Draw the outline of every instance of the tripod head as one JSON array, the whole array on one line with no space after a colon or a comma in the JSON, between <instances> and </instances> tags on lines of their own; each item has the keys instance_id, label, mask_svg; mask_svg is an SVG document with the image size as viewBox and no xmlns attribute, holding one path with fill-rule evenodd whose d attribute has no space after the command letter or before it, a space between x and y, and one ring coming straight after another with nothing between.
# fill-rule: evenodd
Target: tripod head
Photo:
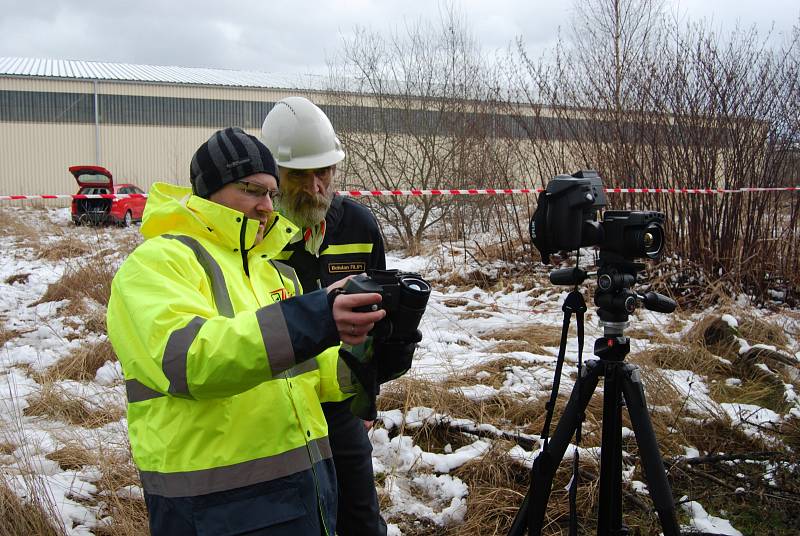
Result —
<instances>
[{"instance_id":1,"label":"tripod head","mask_svg":"<svg viewBox=\"0 0 800 536\"><path fill-rule=\"evenodd\" d=\"M633 288L637 278L637 274L645 269L645 264L631 261L615 253L600 249L598 271L589 273L577 267L557 270L550 273L550 282L556 285L578 286L591 276L597 276L597 285L594 295L594 300L601 325L604 330L604 336L595 341L594 354L602 360L622 361L629 351L630 345L623 333L628 324L629 317L641 303L648 310L670 314L676 307L676 303L665 295L650 291L643 295L636 292Z\"/></svg>"},{"instance_id":2,"label":"tripod head","mask_svg":"<svg viewBox=\"0 0 800 536\"><path fill-rule=\"evenodd\" d=\"M640 304L650 311L672 313L676 307L676 303L668 297L652 291L640 295L632 289L636 281L637 274L645 269L645 264L630 261L615 254L601 250L597 272L588 272L577 267L554 270L549 275L550 282L556 285L578 286L591 276L597 276L597 286L593 299L598 309L598 314L604 327L614 327L608 325L624 323L627 327L628 318Z\"/></svg>"}]
</instances>

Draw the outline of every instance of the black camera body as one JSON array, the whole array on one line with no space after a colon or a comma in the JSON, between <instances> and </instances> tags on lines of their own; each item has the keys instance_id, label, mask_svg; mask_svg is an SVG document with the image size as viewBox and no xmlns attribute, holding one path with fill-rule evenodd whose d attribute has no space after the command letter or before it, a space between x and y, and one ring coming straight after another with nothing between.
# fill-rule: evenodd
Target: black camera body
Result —
<instances>
[{"instance_id":1,"label":"black camera body","mask_svg":"<svg viewBox=\"0 0 800 536\"><path fill-rule=\"evenodd\" d=\"M662 254L664 241L663 230L665 219L664 213L653 211L604 211L602 220L603 239L600 245L600 259L608 258L609 254L614 254L624 259L632 259L640 257L657 258Z\"/></svg>"},{"instance_id":2,"label":"black camera body","mask_svg":"<svg viewBox=\"0 0 800 536\"><path fill-rule=\"evenodd\" d=\"M369 312L381 308L387 311L386 316L376 324L371 333L377 341L419 342L418 327L427 305L431 289L431 285L418 274L396 270L384 270L372 269L348 280L343 289L347 294L364 293L378 293L382 295L382 300L379 304L353 309L362 312Z\"/></svg>"},{"instance_id":3,"label":"black camera body","mask_svg":"<svg viewBox=\"0 0 800 536\"><path fill-rule=\"evenodd\" d=\"M630 261L639 257L658 258L663 251L664 239L663 226L665 219L663 213L650 211L605 211L601 219L598 212L607 205L602 179L595 171L583 170L570 176L560 175L551 180L538 199L538 205L529 227L532 240L541 255L543 262L549 263L549 256L558 251L567 251L589 246L599 246L601 260L605 258Z\"/></svg>"}]
</instances>

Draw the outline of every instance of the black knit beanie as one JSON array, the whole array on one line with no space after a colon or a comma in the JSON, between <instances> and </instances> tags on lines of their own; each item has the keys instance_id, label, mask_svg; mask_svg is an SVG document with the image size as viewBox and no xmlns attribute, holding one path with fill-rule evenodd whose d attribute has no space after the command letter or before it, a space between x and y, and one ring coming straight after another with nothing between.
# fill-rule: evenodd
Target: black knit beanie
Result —
<instances>
[{"instance_id":1,"label":"black knit beanie","mask_svg":"<svg viewBox=\"0 0 800 536\"><path fill-rule=\"evenodd\" d=\"M267 147L255 137L246 133L240 127L228 127L215 133L197 150L192 159L190 167L190 180L194 194L206 198L227 184L261 172L274 176L278 181L278 174L274 158Z\"/></svg>"}]
</instances>

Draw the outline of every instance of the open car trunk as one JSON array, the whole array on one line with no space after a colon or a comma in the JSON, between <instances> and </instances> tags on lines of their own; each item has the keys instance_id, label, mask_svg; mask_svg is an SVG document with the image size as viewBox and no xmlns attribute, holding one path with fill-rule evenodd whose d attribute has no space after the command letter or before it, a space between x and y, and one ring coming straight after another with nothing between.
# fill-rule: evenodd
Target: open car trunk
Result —
<instances>
[{"instance_id":1,"label":"open car trunk","mask_svg":"<svg viewBox=\"0 0 800 536\"><path fill-rule=\"evenodd\" d=\"M112 201L111 199L78 199L74 201L76 205L75 217L82 223L103 223L108 221L110 217ZM82 188L79 194L105 194L110 193L107 189L91 188Z\"/></svg>"},{"instance_id":2,"label":"open car trunk","mask_svg":"<svg viewBox=\"0 0 800 536\"><path fill-rule=\"evenodd\" d=\"M68 169L74 177L80 188L78 193L86 195L113 194L113 177L109 170L99 166L73 166ZM94 199L74 199L73 204L73 218L76 223L103 223L109 221L113 199L92 198Z\"/></svg>"}]
</instances>

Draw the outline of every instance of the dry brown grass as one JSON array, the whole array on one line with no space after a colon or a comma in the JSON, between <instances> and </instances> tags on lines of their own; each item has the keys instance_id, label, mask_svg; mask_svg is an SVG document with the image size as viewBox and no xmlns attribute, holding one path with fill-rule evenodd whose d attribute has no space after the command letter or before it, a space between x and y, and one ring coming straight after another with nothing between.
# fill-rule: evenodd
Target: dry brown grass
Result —
<instances>
[{"instance_id":1,"label":"dry brown grass","mask_svg":"<svg viewBox=\"0 0 800 536\"><path fill-rule=\"evenodd\" d=\"M481 400L472 400L455 391L449 389L459 385L452 380L437 383L414 379L401 379L382 390L379 406L380 410L397 409L404 411L414 407L426 407L441 413L471 420L477 423L486 423L507 429L515 428L525 433L538 433L537 425L541 427L544 410L544 401L532 403L513 398L507 395L501 395ZM415 441L427 441L426 436L430 432L423 427L413 430Z\"/></svg>"},{"instance_id":2,"label":"dry brown grass","mask_svg":"<svg viewBox=\"0 0 800 536\"><path fill-rule=\"evenodd\" d=\"M0 347L10 340L18 336L20 332L16 330L7 329L4 324L5 323L0 319Z\"/></svg>"},{"instance_id":3,"label":"dry brown grass","mask_svg":"<svg viewBox=\"0 0 800 536\"><path fill-rule=\"evenodd\" d=\"M525 351L540 354L547 354L543 347L559 347L561 335L561 327L547 325L525 326L495 330L482 334L481 338L485 340L494 339L501 340L491 350L497 353L503 353L515 351ZM574 336L574 326L570 326L569 336Z\"/></svg>"},{"instance_id":4,"label":"dry brown grass","mask_svg":"<svg viewBox=\"0 0 800 536\"><path fill-rule=\"evenodd\" d=\"M99 409L93 407L73 394L68 392L54 383L46 383L41 386L40 391L28 399L29 405L24 411L25 416L41 416L88 428L96 428L119 420L126 414L124 409L111 404Z\"/></svg>"},{"instance_id":5,"label":"dry brown grass","mask_svg":"<svg viewBox=\"0 0 800 536\"><path fill-rule=\"evenodd\" d=\"M31 273L20 273L18 274L14 274L6 278L5 283L9 285L18 284L27 284Z\"/></svg>"},{"instance_id":6,"label":"dry brown grass","mask_svg":"<svg viewBox=\"0 0 800 536\"><path fill-rule=\"evenodd\" d=\"M511 459L507 454L512 444L505 442L497 442L482 458L473 460L454 470L453 475L461 479L468 485L470 492L467 501L467 511L464 523L449 530L448 535L472 535L477 536L506 534L528 489L530 471ZM583 456L580 465L580 480L576 501L578 515L579 533L590 534L596 530L596 517L599 504L599 471L595 458ZM565 489L572 475L571 459L560 464L552 483L552 492L547 506L542 534L552 536L566 534L569 523L569 501ZM649 508L649 501L639 499L634 505L628 500L624 500L625 521L632 529L632 534L658 534L657 519L640 508Z\"/></svg>"},{"instance_id":7,"label":"dry brown grass","mask_svg":"<svg viewBox=\"0 0 800 536\"><path fill-rule=\"evenodd\" d=\"M14 236L19 242L28 243L34 243L38 241L39 230L31 222L30 218L34 217L29 214L23 215L14 210L10 210L6 207L0 207L0 236Z\"/></svg>"},{"instance_id":8,"label":"dry brown grass","mask_svg":"<svg viewBox=\"0 0 800 536\"><path fill-rule=\"evenodd\" d=\"M98 506L98 501L102 502L102 515L111 517L108 524L93 530L97 536L145 536L149 534L147 510L143 499L118 494L120 489L132 486L141 487L137 471L126 449L113 449L89 450L78 440L62 439L64 447L48 455L47 458L57 462L63 470L78 469L86 466L97 467L101 477L93 483L97 488L97 493L94 498L82 501L89 506Z\"/></svg>"},{"instance_id":9,"label":"dry brown grass","mask_svg":"<svg viewBox=\"0 0 800 536\"><path fill-rule=\"evenodd\" d=\"M445 269L439 271L447 271L447 276L437 281L438 286L452 286L459 290L468 290L474 287L489 291L509 291L515 284L517 289L528 290L536 287L542 280L541 276L536 275L525 270L510 267L499 269L494 275L480 269L466 273L461 273Z\"/></svg>"},{"instance_id":10,"label":"dry brown grass","mask_svg":"<svg viewBox=\"0 0 800 536\"><path fill-rule=\"evenodd\" d=\"M738 430L733 430L726 416L712 413L706 416L700 421L687 411L687 404L690 400L676 389L662 374L657 366L643 357L641 352L638 360L641 364L640 370L649 406L668 407L670 412L654 411L650 413L651 421L663 456L675 456L684 454L684 446L692 446L706 452L738 452L749 449L755 451L765 448L763 441L751 438ZM725 385L723 381L712 382L709 378L706 383L709 387L709 396L717 402L731 401L746 402L743 398L725 399L719 395L718 388ZM623 419L625 426L631 427L627 413L623 411ZM707 369L705 365L698 365L696 372ZM727 378L727 374L718 374L718 378ZM637 451L634 443L631 447L633 453ZM714 370L708 374L714 377ZM683 370L693 370L687 367Z\"/></svg>"},{"instance_id":11,"label":"dry brown grass","mask_svg":"<svg viewBox=\"0 0 800 536\"><path fill-rule=\"evenodd\" d=\"M702 348L677 349L672 356L654 352L640 356L642 375L650 405L669 407L669 411L654 411L650 417L664 457L684 455L687 444L704 452L756 452L767 449L764 442L732 428L726 417L707 417L702 421L687 419L686 400L663 376L653 361L666 358L678 368L702 370L712 375L726 375L715 370L719 361ZM400 387L396 381L384 403L392 407L428 406L439 412L507 428L523 425L525 432L540 433L544 415L543 401L523 404L516 400L469 401L447 389L460 384L474 384L474 374L481 370L490 374L481 383L498 384L506 367L525 364L509 359L501 359L434 384L411 381ZM449 528L446 533L464 535L505 534L526 491L529 472L510 460L506 454L512 443L496 440L487 454L455 470L453 474L465 481L471 491L467 499L467 514L464 524ZM582 480L578 498L581 530L590 534L594 529L599 500L596 461L590 458L582 461ZM563 489L570 477L569 463L562 463L554 481L544 534L564 534L568 523L566 494ZM638 534L658 534L660 524L651 512L648 498L625 493L625 522ZM473 440L445 426L426 425L411 432L417 444L428 451L437 452L448 442L454 449ZM602 410L602 382L589 404L582 446L599 446ZM682 474L676 476L676 496L687 492L694 498L708 493L709 482L699 484ZM627 438L622 446L635 460L639 455L635 439ZM798 428L794 422L782 430L786 439L797 440ZM560 396L555 415L556 423L563 410L564 399ZM623 425L632 428L627 412L623 412ZM415 529L408 534L440 533ZM523 413L515 411L514 405L525 406ZM644 480L639 469L634 478Z\"/></svg>"},{"instance_id":12,"label":"dry brown grass","mask_svg":"<svg viewBox=\"0 0 800 536\"><path fill-rule=\"evenodd\" d=\"M23 500L13 491L5 475L0 477L0 536L20 536L24 535L47 536L64 536L64 532L55 528L50 520L55 518L53 508L48 499L44 490L38 489L28 489L29 500Z\"/></svg>"},{"instance_id":13,"label":"dry brown grass","mask_svg":"<svg viewBox=\"0 0 800 536\"><path fill-rule=\"evenodd\" d=\"M677 370L689 370L702 375L723 378L730 377L730 367L717 358L702 345L679 345L671 344L652 347L644 351L631 354L627 361L635 364L657 368Z\"/></svg>"},{"instance_id":14,"label":"dry brown grass","mask_svg":"<svg viewBox=\"0 0 800 536\"><path fill-rule=\"evenodd\" d=\"M453 471L453 476L460 478L469 488L466 514L464 524L454 528L448 533L453 534L493 535L506 533L527 490L529 478L529 471L509 457L506 452L513 446L508 442L495 442L487 453L479 459L473 460Z\"/></svg>"},{"instance_id":15,"label":"dry brown grass","mask_svg":"<svg viewBox=\"0 0 800 536\"><path fill-rule=\"evenodd\" d=\"M625 329L625 335L634 340L646 340L656 344L669 344L674 342L672 338L667 337L665 333L656 328L649 328L635 327L637 328Z\"/></svg>"},{"instance_id":16,"label":"dry brown grass","mask_svg":"<svg viewBox=\"0 0 800 536\"><path fill-rule=\"evenodd\" d=\"M739 320L739 331L743 337L751 344L761 343L762 344L772 345L783 349L787 349L789 342L783 327L770 322L765 321L753 316L746 316Z\"/></svg>"},{"instance_id":17,"label":"dry brown grass","mask_svg":"<svg viewBox=\"0 0 800 536\"><path fill-rule=\"evenodd\" d=\"M496 388L500 388L507 377L507 373L513 366L526 367L531 364L516 358L510 357L500 357L456 373L450 376L447 381L454 386L470 386L478 383Z\"/></svg>"},{"instance_id":18,"label":"dry brown grass","mask_svg":"<svg viewBox=\"0 0 800 536\"><path fill-rule=\"evenodd\" d=\"M82 346L52 365L40 377L45 382L53 382L68 379L80 381L90 381L94 380L98 369L108 361L116 361L116 356L109 341L105 340L99 342Z\"/></svg>"},{"instance_id":19,"label":"dry brown grass","mask_svg":"<svg viewBox=\"0 0 800 536\"><path fill-rule=\"evenodd\" d=\"M74 235L66 235L53 242L40 242L37 248L37 258L53 262L57 262L66 259L85 256L89 255L94 249L90 244Z\"/></svg>"},{"instance_id":20,"label":"dry brown grass","mask_svg":"<svg viewBox=\"0 0 800 536\"><path fill-rule=\"evenodd\" d=\"M690 344L704 346L711 352L720 356L731 359L735 358L738 353L739 345L735 338L739 334L734 330L718 316L714 315L710 315L696 322L692 327L687 334L686 341Z\"/></svg>"},{"instance_id":21,"label":"dry brown grass","mask_svg":"<svg viewBox=\"0 0 800 536\"><path fill-rule=\"evenodd\" d=\"M53 301L70 300L70 307L67 312L73 314L85 313L87 309L83 300L88 298L103 306L107 305L110 294L111 281L115 273L115 269L106 262L94 260L88 260L69 265L60 279L50 285L38 303Z\"/></svg>"},{"instance_id":22,"label":"dry brown grass","mask_svg":"<svg viewBox=\"0 0 800 536\"><path fill-rule=\"evenodd\" d=\"M750 315L734 314L731 308L729 314L737 318L738 328L732 329L716 315L707 316L696 323L688 333L688 342L696 344L702 344L715 354L732 359L738 355L739 345L734 336L743 337L750 345L759 343L775 346L784 350L788 349L789 342L783 327Z\"/></svg>"},{"instance_id":23,"label":"dry brown grass","mask_svg":"<svg viewBox=\"0 0 800 536\"><path fill-rule=\"evenodd\" d=\"M780 414L788 412L792 405L784 400L784 389L783 382L778 375L769 375L758 369L754 369L755 373L740 377L742 383L738 385L729 385L722 381L718 381L709 385L709 392L713 399L719 402L733 402L756 405L773 410Z\"/></svg>"}]
</instances>

